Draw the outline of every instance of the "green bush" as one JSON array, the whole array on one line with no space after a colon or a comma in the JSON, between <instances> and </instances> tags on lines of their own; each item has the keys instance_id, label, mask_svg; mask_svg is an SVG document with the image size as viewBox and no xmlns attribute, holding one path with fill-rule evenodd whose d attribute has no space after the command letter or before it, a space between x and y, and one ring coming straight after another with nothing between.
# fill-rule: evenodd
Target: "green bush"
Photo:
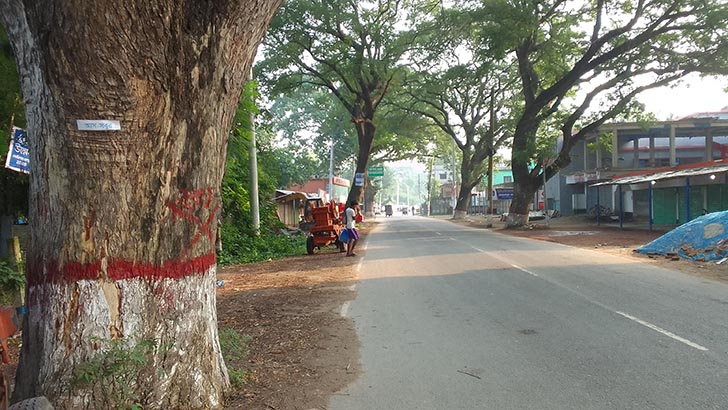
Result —
<instances>
[{"instance_id":1,"label":"green bush","mask_svg":"<svg viewBox=\"0 0 728 410\"><path fill-rule=\"evenodd\" d=\"M19 269L12 266L9 262L0 259L0 305L6 306L11 305L15 302L15 297L18 291L24 287L26 283L26 278L23 272L22 264Z\"/></svg>"},{"instance_id":2,"label":"green bush","mask_svg":"<svg viewBox=\"0 0 728 410\"><path fill-rule=\"evenodd\" d=\"M221 231L223 250L218 253L218 264L225 265L243 263L252 263L289 256L305 254L305 236L301 234L291 236L266 232L262 232L260 236L255 236L232 224L223 224Z\"/></svg>"}]
</instances>

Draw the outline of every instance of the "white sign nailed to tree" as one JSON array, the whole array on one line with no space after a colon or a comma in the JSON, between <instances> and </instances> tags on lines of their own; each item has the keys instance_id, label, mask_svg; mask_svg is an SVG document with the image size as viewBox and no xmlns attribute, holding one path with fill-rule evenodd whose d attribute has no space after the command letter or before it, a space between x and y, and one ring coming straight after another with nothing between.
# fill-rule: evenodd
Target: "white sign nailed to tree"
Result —
<instances>
[{"instance_id":1,"label":"white sign nailed to tree","mask_svg":"<svg viewBox=\"0 0 728 410\"><path fill-rule=\"evenodd\" d=\"M116 131L121 130L120 122L116 120L76 120L78 131Z\"/></svg>"}]
</instances>

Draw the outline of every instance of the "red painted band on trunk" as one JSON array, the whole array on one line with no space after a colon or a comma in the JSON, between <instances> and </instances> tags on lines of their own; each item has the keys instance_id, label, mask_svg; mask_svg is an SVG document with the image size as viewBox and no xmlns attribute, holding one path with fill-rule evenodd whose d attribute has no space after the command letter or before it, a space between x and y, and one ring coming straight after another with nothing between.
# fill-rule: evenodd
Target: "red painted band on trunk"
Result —
<instances>
[{"instance_id":1,"label":"red painted band on trunk","mask_svg":"<svg viewBox=\"0 0 728 410\"><path fill-rule=\"evenodd\" d=\"M186 277L205 273L211 267L216 264L216 255L213 251L210 254L186 260L173 260L165 262L161 265L120 260L112 260L107 263L106 276L112 280L118 280L138 278L149 279L180 279ZM38 260L28 264L28 281L30 286L48 283L70 283L82 280L96 280L102 276L101 262L87 263L70 262L60 266L56 263L48 263Z\"/></svg>"}]
</instances>

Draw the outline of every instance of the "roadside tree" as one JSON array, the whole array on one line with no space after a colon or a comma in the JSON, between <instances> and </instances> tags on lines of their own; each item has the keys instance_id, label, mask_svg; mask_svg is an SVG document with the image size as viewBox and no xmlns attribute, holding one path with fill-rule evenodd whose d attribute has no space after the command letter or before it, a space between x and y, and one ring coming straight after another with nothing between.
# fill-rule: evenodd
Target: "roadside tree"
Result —
<instances>
[{"instance_id":1,"label":"roadside tree","mask_svg":"<svg viewBox=\"0 0 728 410\"><path fill-rule=\"evenodd\" d=\"M328 90L345 108L353 123L357 138L357 149L355 173L366 174L379 120L377 114L382 103L397 84L399 73L398 64L407 51L411 33L400 28L406 21L405 2L393 0L354 2L342 0L326 1L314 1L292 0L283 5L271 24L266 42L265 59L260 65L266 82L277 84L273 93L287 91L307 83ZM348 200L356 199L361 202L365 186L353 185Z\"/></svg>"},{"instance_id":2,"label":"roadside tree","mask_svg":"<svg viewBox=\"0 0 728 410\"><path fill-rule=\"evenodd\" d=\"M460 152L460 182L454 214L455 219L464 218L469 209L472 189L479 184L488 171L488 158L494 155L510 135L507 131L515 97L515 66L507 60L495 59L483 52L478 23L466 8L443 9L433 18L424 20L418 27L418 52L413 54L411 68L401 89L400 108L425 119L448 135Z\"/></svg>"},{"instance_id":3,"label":"roadside tree","mask_svg":"<svg viewBox=\"0 0 728 410\"><path fill-rule=\"evenodd\" d=\"M223 176L227 138L241 93L258 45L279 0L173 2L169 0L122 2L73 0L40 2L0 0L0 13L15 52L26 109L31 155L30 201L31 245L27 258L28 286L21 356L16 381L14 401L45 394L57 408L102 408L104 403L90 387L71 391L70 382L84 365L98 355L104 341L123 340L128 346L151 345L150 357L141 364L131 386L116 386L139 391L144 408L211 408L220 406L229 381L218 343L215 288L216 262L214 247L216 221L220 214L220 183ZM83 124L76 120L105 120Z\"/></svg>"},{"instance_id":4,"label":"roadside tree","mask_svg":"<svg viewBox=\"0 0 728 410\"><path fill-rule=\"evenodd\" d=\"M466 3L472 14L483 20L479 30L484 46L483 51L491 57L516 60L522 104L514 125L511 163L514 179L514 196L508 219L509 226L519 226L527 223L529 206L544 177L550 178L572 161L569 154L576 143L616 116L636 109L635 96L648 89L673 84L691 73L725 74L728 51L728 4L718 0L680 0L660 1L602 0L590 2L542 0L527 3L508 0ZM549 158L538 153L544 138L554 141L558 137L563 138L562 147Z\"/></svg>"}]
</instances>

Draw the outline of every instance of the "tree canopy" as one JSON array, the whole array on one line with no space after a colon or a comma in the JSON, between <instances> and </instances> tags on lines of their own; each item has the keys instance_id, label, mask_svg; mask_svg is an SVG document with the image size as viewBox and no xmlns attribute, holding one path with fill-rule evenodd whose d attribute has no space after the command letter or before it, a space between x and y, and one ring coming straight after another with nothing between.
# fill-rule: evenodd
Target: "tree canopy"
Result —
<instances>
[{"instance_id":1,"label":"tree canopy","mask_svg":"<svg viewBox=\"0 0 728 410\"><path fill-rule=\"evenodd\" d=\"M273 95L299 87L315 86L330 93L344 108L356 127L359 149L356 172L362 172L370 152L381 159L401 157L424 151L430 134L420 122L424 118L454 140L463 154L461 180L475 182L483 176L485 159L499 143L512 137L511 153L516 191L512 214L523 216L544 175L548 178L570 163L569 151L579 142L609 120L641 118L642 108L635 98L641 91L676 83L690 73L727 74L726 3L715 0L640 1L622 0L602 0L591 2L559 0L523 1L519 0L428 2L418 4L385 0L376 2L288 2L270 28L265 60L260 65ZM554 151L560 138L559 151Z\"/></svg>"},{"instance_id":2,"label":"tree canopy","mask_svg":"<svg viewBox=\"0 0 728 410\"><path fill-rule=\"evenodd\" d=\"M310 1L294 0L284 4L272 22L266 42L265 59L259 66L266 82L276 85L270 90L274 95L286 90L307 84L322 88L331 93L347 112L356 132L358 148L356 166L356 173L365 173L372 149L379 120L377 113L380 106L400 78L400 61L409 50L412 32L404 30L407 3L396 0L354 2L342 0L328 1ZM349 199L361 199L362 187L353 186Z\"/></svg>"},{"instance_id":3,"label":"tree canopy","mask_svg":"<svg viewBox=\"0 0 728 410\"><path fill-rule=\"evenodd\" d=\"M625 0L585 2L546 0L532 2L498 0L486 2L466 2L481 20L480 36L484 46L483 53L515 62L519 79L518 88L521 107L513 132L512 165L516 190L511 211L520 220L511 223L520 224L543 173L549 178L570 162L569 153L573 146L607 121L635 108L635 97L644 90L674 83L690 73L726 74L728 7L725 2L696 0L656 1L637 1ZM552 160L536 157L540 140L557 130L563 140L561 148Z\"/></svg>"}]
</instances>

